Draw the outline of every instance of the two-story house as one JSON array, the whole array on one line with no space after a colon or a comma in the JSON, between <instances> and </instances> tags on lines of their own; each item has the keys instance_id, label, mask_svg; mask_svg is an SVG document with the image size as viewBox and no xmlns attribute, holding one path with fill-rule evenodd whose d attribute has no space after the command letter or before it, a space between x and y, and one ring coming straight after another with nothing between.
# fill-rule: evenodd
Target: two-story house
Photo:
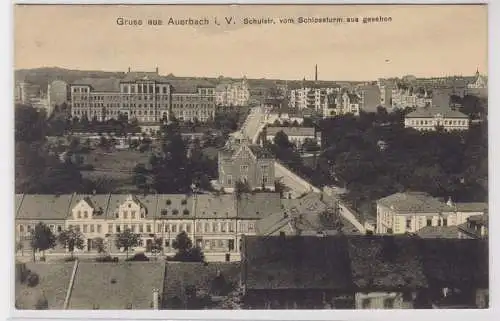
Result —
<instances>
[{"instance_id":1,"label":"two-story house","mask_svg":"<svg viewBox=\"0 0 500 321\"><path fill-rule=\"evenodd\" d=\"M252 145L245 141L240 143L227 145L223 150L219 152L218 161L218 167L219 175L218 184L228 192L234 191L235 185L239 182L246 182L251 190L260 189L265 189L274 190L275 177L274 170L274 165L275 159L273 155L264 148L256 145Z\"/></svg>"},{"instance_id":2,"label":"two-story house","mask_svg":"<svg viewBox=\"0 0 500 321\"><path fill-rule=\"evenodd\" d=\"M266 127L265 132L266 140L272 142L277 134L282 131L288 138L288 140L296 146L296 148L301 149L305 142L309 140L309 141L314 143L319 146L321 146L321 132L317 131L314 127Z\"/></svg>"},{"instance_id":3,"label":"two-story house","mask_svg":"<svg viewBox=\"0 0 500 321\"><path fill-rule=\"evenodd\" d=\"M446 203L423 192L406 192L404 193L396 193L378 200L376 203L377 209L376 233L383 234L394 234L415 233L425 226L456 226L466 222L467 218L474 215L483 215L487 209L487 203L454 203L450 200Z\"/></svg>"}]
</instances>

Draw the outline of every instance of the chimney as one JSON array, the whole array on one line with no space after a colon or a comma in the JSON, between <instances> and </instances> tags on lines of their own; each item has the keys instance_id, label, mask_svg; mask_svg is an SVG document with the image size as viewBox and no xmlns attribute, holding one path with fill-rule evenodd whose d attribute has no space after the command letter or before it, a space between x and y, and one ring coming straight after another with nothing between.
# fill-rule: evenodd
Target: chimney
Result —
<instances>
[{"instance_id":1,"label":"chimney","mask_svg":"<svg viewBox=\"0 0 500 321\"><path fill-rule=\"evenodd\" d=\"M153 309L155 310L159 310L159 290L155 288L154 290L153 288Z\"/></svg>"},{"instance_id":2,"label":"chimney","mask_svg":"<svg viewBox=\"0 0 500 321\"><path fill-rule=\"evenodd\" d=\"M315 80L317 83L318 79L318 67L316 63L315 68Z\"/></svg>"},{"instance_id":3,"label":"chimney","mask_svg":"<svg viewBox=\"0 0 500 321\"><path fill-rule=\"evenodd\" d=\"M128 68L128 72L130 73L131 72L131 68L129 66Z\"/></svg>"}]
</instances>

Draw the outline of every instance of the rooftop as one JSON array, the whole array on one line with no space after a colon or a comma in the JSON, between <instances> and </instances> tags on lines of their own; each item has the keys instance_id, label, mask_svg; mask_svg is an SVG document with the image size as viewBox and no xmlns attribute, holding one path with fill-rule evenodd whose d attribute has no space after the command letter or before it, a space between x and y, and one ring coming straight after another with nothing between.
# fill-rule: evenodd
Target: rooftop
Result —
<instances>
[{"instance_id":1,"label":"rooftop","mask_svg":"<svg viewBox=\"0 0 500 321\"><path fill-rule=\"evenodd\" d=\"M468 116L456 110L450 108L440 107L431 107L427 108L420 108L410 113L405 116L407 118L433 118L440 115L444 118L451 118L468 119Z\"/></svg>"},{"instance_id":2,"label":"rooftop","mask_svg":"<svg viewBox=\"0 0 500 321\"><path fill-rule=\"evenodd\" d=\"M401 214L424 213L433 213L450 210L450 207L449 207L438 199L431 196L425 193L419 192L407 192L403 193L396 193L378 200L377 203Z\"/></svg>"},{"instance_id":3,"label":"rooftop","mask_svg":"<svg viewBox=\"0 0 500 321\"><path fill-rule=\"evenodd\" d=\"M268 136L275 136L277 133L282 132L288 136L303 136L314 137L315 135L315 128L311 127L267 127L266 130Z\"/></svg>"},{"instance_id":4,"label":"rooftop","mask_svg":"<svg viewBox=\"0 0 500 321\"><path fill-rule=\"evenodd\" d=\"M121 263L102 263L80 262L78 268L69 304L69 309L90 309L94 308L99 309L151 309L153 300L153 289L159 289L161 294L164 277L165 267L164 263L127 262Z\"/></svg>"},{"instance_id":5,"label":"rooftop","mask_svg":"<svg viewBox=\"0 0 500 321\"><path fill-rule=\"evenodd\" d=\"M70 207L74 194L53 195L33 194L24 194L21 196L17 196L14 202L20 202L14 205L17 210L15 217L20 220L37 220L41 219L52 220L64 220L67 218L70 211Z\"/></svg>"},{"instance_id":6,"label":"rooftop","mask_svg":"<svg viewBox=\"0 0 500 321\"><path fill-rule=\"evenodd\" d=\"M457 226L426 226L418 230L417 234L419 237L432 239L433 238L449 238L453 239L458 237L458 231Z\"/></svg>"}]
</instances>

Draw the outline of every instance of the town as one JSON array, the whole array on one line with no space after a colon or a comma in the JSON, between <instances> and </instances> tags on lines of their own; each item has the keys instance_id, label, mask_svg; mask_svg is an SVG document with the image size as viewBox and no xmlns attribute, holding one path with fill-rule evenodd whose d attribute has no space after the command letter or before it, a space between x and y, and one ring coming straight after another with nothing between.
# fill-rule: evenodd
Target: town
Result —
<instances>
[{"instance_id":1,"label":"town","mask_svg":"<svg viewBox=\"0 0 500 321\"><path fill-rule=\"evenodd\" d=\"M15 211L16 241L16 308L23 309L335 309L488 308L488 186L487 77L478 70L470 76L445 76L438 78L418 78L410 75L362 82L322 81L318 64L309 78L295 81L238 78L192 78L163 75L157 67L154 71L89 72L52 68L16 71L15 99L16 179Z\"/></svg>"}]
</instances>

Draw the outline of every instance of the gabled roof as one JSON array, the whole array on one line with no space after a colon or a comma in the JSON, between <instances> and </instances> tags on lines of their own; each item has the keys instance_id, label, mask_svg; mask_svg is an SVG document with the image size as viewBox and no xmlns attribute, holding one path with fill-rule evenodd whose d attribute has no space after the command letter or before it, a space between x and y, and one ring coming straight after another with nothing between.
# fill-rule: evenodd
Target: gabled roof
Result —
<instances>
[{"instance_id":1,"label":"gabled roof","mask_svg":"<svg viewBox=\"0 0 500 321\"><path fill-rule=\"evenodd\" d=\"M124 78L120 81L125 82L133 82L141 80L150 80L155 81L166 82L166 78L162 76L161 76L156 72L130 72L126 73Z\"/></svg>"},{"instance_id":2,"label":"gabled roof","mask_svg":"<svg viewBox=\"0 0 500 321\"><path fill-rule=\"evenodd\" d=\"M101 92L119 92L120 87L119 85L121 80L116 78L83 78L73 82L72 85L90 85L94 91Z\"/></svg>"},{"instance_id":3,"label":"gabled roof","mask_svg":"<svg viewBox=\"0 0 500 321\"><path fill-rule=\"evenodd\" d=\"M107 213L109 198L110 200L110 194L94 194L96 195L88 194L75 194L72 200L70 207L70 213L73 209L79 202L84 201L92 208L94 209L94 217L105 218ZM98 214L102 211L101 215Z\"/></svg>"},{"instance_id":4,"label":"gabled roof","mask_svg":"<svg viewBox=\"0 0 500 321\"><path fill-rule=\"evenodd\" d=\"M70 207L74 194L53 195L33 194L26 194L22 197L20 205L16 204L16 208L18 208L16 215L16 219L21 220L65 220L68 216L70 212ZM21 199L16 198L16 202Z\"/></svg>"},{"instance_id":5,"label":"gabled roof","mask_svg":"<svg viewBox=\"0 0 500 321\"><path fill-rule=\"evenodd\" d=\"M466 203L462 202L458 203L458 202L453 204L456 210L456 211L463 212L479 212L486 213L488 210L488 203L482 202L474 202Z\"/></svg>"},{"instance_id":6,"label":"gabled roof","mask_svg":"<svg viewBox=\"0 0 500 321\"><path fill-rule=\"evenodd\" d=\"M115 309L120 310L129 309L152 309L153 295L153 289L158 289L160 293L162 292L165 270L165 264L154 262L134 262L112 263L102 263L80 262L77 271L69 303L69 309L91 309L95 307L103 310Z\"/></svg>"},{"instance_id":7,"label":"gabled roof","mask_svg":"<svg viewBox=\"0 0 500 321\"><path fill-rule=\"evenodd\" d=\"M181 219L193 219L195 214L193 211L193 199L187 195L181 194L157 194L157 204L156 219L162 219L160 218L170 219L174 218Z\"/></svg>"},{"instance_id":8,"label":"gabled roof","mask_svg":"<svg viewBox=\"0 0 500 321\"><path fill-rule=\"evenodd\" d=\"M234 195L218 195L202 194L196 196L196 218L232 218L236 217L237 213L236 208L236 201Z\"/></svg>"}]
</instances>

